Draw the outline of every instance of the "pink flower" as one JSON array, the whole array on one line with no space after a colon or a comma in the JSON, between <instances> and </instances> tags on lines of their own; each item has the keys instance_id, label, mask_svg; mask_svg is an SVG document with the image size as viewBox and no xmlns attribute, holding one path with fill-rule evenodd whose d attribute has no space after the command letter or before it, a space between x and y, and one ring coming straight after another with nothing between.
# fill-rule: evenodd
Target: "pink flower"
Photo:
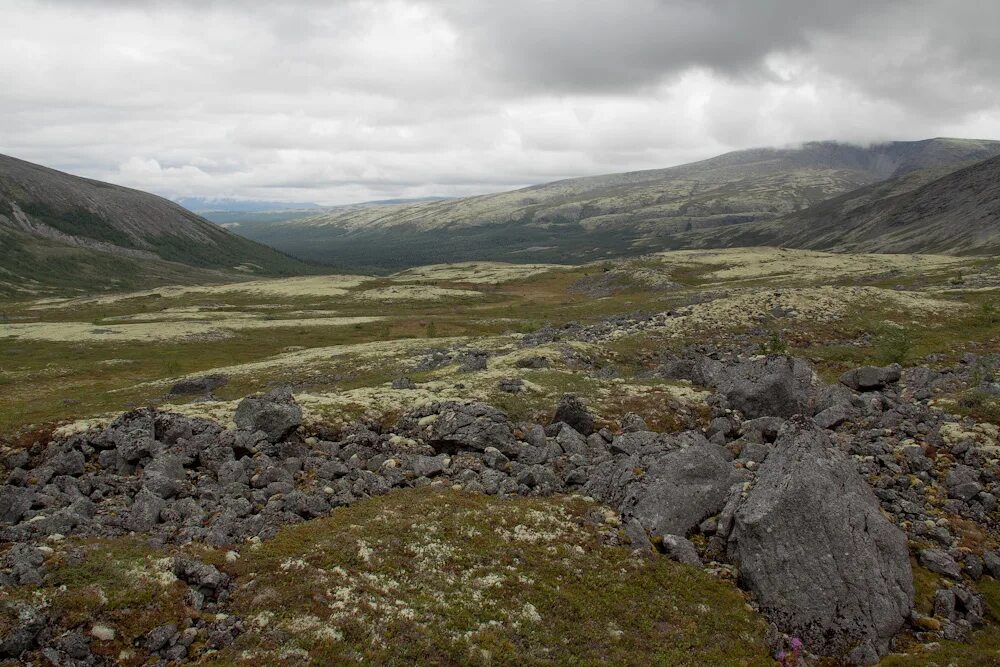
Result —
<instances>
[{"instance_id":1,"label":"pink flower","mask_svg":"<svg viewBox=\"0 0 1000 667\"><path fill-rule=\"evenodd\" d=\"M797 652L801 651L803 647L803 643L800 639L796 637L791 640L790 645L793 650Z\"/></svg>"}]
</instances>

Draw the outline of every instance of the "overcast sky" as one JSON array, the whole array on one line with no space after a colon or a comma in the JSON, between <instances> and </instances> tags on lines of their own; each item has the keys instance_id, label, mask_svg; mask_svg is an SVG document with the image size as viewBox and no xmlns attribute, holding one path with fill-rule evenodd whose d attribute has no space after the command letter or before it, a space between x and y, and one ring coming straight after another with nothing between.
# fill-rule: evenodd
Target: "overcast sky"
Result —
<instances>
[{"instance_id":1,"label":"overcast sky","mask_svg":"<svg viewBox=\"0 0 1000 667\"><path fill-rule=\"evenodd\" d=\"M229 197L333 204L393 197L473 194L573 176L669 166L740 148L826 139L860 142L950 136L1000 139L1000 3L993 0L604 0L365 1L251 0L0 0L0 152L61 169L170 196Z\"/></svg>"}]
</instances>

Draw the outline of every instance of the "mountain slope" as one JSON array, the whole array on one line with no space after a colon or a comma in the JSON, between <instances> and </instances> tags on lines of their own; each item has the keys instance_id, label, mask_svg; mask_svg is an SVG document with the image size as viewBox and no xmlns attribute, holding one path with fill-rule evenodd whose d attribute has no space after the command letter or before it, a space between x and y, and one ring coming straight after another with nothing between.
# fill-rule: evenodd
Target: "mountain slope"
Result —
<instances>
[{"instance_id":1,"label":"mountain slope","mask_svg":"<svg viewBox=\"0 0 1000 667\"><path fill-rule=\"evenodd\" d=\"M694 245L717 247L732 247L750 244L777 244L801 248L861 252L927 252L957 254L985 254L1000 251L1000 156L973 164L911 187L904 178L862 189L774 221L748 225L741 229L703 235Z\"/></svg>"},{"instance_id":2,"label":"mountain slope","mask_svg":"<svg viewBox=\"0 0 1000 667\"><path fill-rule=\"evenodd\" d=\"M0 278L5 292L17 292L22 285L29 290L74 287L123 288L180 279L191 273L191 280L202 280L214 274L290 275L313 271L308 265L265 246L233 234L171 202L151 194L74 176L7 156L0 156L0 232L4 241L0 249ZM101 265L102 271L86 270ZM79 281L72 277L80 270Z\"/></svg>"},{"instance_id":3,"label":"mountain slope","mask_svg":"<svg viewBox=\"0 0 1000 667\"><path fill-rule=\"evenodd\" d=\"M342 266L389 269L426 263L478 259L502 259L512 261L578 261L678 247L679 239L698 230L732 226L779 218L864 186L927 169L939 169L1000 154L999 142L952 139L936 139L914 142L899 142L863 147L827 142L810 143L795 149L759 149L740 151L672 168L572 179L496 194L461 199L390 206L346 208L296 220L236 227L240 233L301 257Z\"/></svg>"}]
</instances>

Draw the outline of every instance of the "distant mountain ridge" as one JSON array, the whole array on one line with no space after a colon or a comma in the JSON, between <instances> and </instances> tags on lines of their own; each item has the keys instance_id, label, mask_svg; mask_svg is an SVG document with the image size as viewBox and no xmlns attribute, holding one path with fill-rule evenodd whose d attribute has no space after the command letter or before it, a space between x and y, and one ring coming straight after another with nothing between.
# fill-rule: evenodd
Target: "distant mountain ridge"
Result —
<instances>
[{"instance_id":1,"label":"distant mountain ridge","mask_svg":"<svg viewBox=\"0 0 1000 667\"><path fill-rule=\"evenodd\" d=\"M223 229L176 204L158 196L65 173L8 156L0 156L0 293L30 293L52 289L117 289L171 281L184 282L250 275L288 275L316 271L305 263Z\"/></svg>"},{"instance_id":2,"label":"distant mountain ridge","mask_svg":"<svg viewBox=\"0 0 1000 667\"><path fill-rule=\"evenodd\" d=\"M738 151L678 167L563 180L509 192L458 199L387 206L347 207L289 221L241 227L239 232L300 257L344 267L389 270L421 264L478 259L574 262L680 247L690 243L708 243L731 228L774 220L801 212L843 194L892 179L921 178L910 174L943 173L969 163L1000 155L1000 141L939 138L913 142L892 142L864 147L834 142L815 142L788 149L764 148Z\"/></svg>"},{"instance_id":3,"label":"distant mountain ridge","mask_svg":"<svg viewBox=\"0 0 1000 667\"><path fill-rule=\"evenodd\" d=\"M934 170L916 173L855 191L822 203L801 212L770 221L691 236L689 245L701 247L735 247L749 245L782 245L796 248L856 252L975 254L994 254L1000 251L1000 157L995 157L942 174Z\"/></svg>"}]
</instances>

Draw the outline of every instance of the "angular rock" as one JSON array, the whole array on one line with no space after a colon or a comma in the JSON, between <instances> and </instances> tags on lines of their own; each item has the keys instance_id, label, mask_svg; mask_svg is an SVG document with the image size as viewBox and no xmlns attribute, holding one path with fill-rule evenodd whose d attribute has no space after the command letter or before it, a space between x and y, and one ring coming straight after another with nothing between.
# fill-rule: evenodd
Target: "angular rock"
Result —
<instances>
[{"instance_id":1,"label":"angular rock","mask_svg":"<svg viewBox=\"0 0 1000 667\"><path fill-rule=\"evenodd\" d=\"M426 438L427 442L438 451L454 453L462 449L482 451L489 447L494 447L506 455L515 456L519 449L506 413L481 403L465 404L450 402L438 405L437 419L430 424L430 433Z\"/></svg>"},{"instance_id":2,"label":"angular rock","mask_svg":"<svg viewBox=\"0 0 1000 667\"><path fill-rule=\"evenodd\" d=\"M553 423L563 422L582 435L588 436L596 431L594 420L586 406L578 397L572 394L566 394L559 401L553 419Z\"/></svg>"},{"instance_id":3,"label":"angular rock","mask_svg":"<svg viewBox=\"0 0 1000 667\"><path fill-rule=\"evenodd\" d=\"M125 522L125 527L129 530L136 532L148 532L159 523L161 512L166 508L166 503L163 499L144 487L136 495Z\"/></svg>"},{"instance_id":4,"label":"angular rock","mask_svg":"<svg viewBox=\"0 0 1000 667\"><path fill-rule=\"evenodd\" d=\"M684 537L669 534L662 536L662 546L666 556L678 562L696 567L702 567L702 562L692 542Z\"/></svg>"},{"instance_id":5,"label":"angular rock","mask_svg":"<svg viewBox=\"0 0 1000 667\"><path fill-rule=\"evenodd\" d=\"M238 428L251 432L260 431L265 434L269 442L279 442L302 424L302 411L288 389L277 389L263 396L245 398L239 404L234 416L234 420Z\"/></svg>"},{"instance_id":6,"label":"angular rock","mask_svg":"<svg viewBox=\"0 0 1000 667\"><path fill-rule=\"evenodd\" d=\"M579 432L570 425L563 423L556 437L556 442L564 453L571 455L576 454L585 455L589 450L589 446L586 438Z\"/></svg>"},{"instance_id":7,"label":"angular rock","mask_svg":"<svg viewBox=\"0 0 1000 667\"><path fill-rule=\"evenodd\" d=\"M134 462L150 455L159 448L156 442L155 421L155 413L147 409L140 409L122 415L110 424L94 441L94 446L100 449L115 449L120 459L126 462Z\"/></svg>"},{"instance_id":8,"label":"angular rock","mask_svg":"<svg viewBox=\"0 0 1000 667\"><path fill-rule=\"evenodd\" d=\"M83 453L77 450L70 450L55 457L48 463L53 469L55 475L60 475L77 476L83 473L85 469L85 458Z\"/></svg>"},{"instance_id":9,"label":"angular rock","mask_svg":"<svg viewBox=\"0 0 1000 667\"><path fill-rule=\"evenodd\" d=\"M19 522L26 512L31 509L35 496L35 492L28 488L5 485L0 487L0 523L15 524Z\"/></svg>"},{"instance_id":10,"label":"angular rock","mask_svg":"<svg viewBox=\"0 0 1000 667\"><path fill-rule=\"evenodd\" d=\"M432 456L418 456L413 459L412 466L414 473L419 477L432 477L440 474L445 470L447 457L444 455Z\"/></svg>"},{"instance_id":11,"label":"angular rock","mask_svg":"<svg viewBox=\"0 0 1000 667\"><path fill-rule=\"evenodd\" d=\"M901 376L901 367L897 364L884 367L866 366L853 369L842 374L839 379L840 383L856 391L869 391L882 389L899 381Z\"/></svg>"},{"instance_id":12,"label":"angular rock","mask_svg":"<svg viewBox=\"0 0 1000 667\"><path fill-rule=\"evenodd\" d=\"M177 395L208 394L215 390L228 384L229 377L223 374L210 374L201 377L185 379L178 382L172 385L168 393L173 396Z\"/></svg>"},{"instance_id":13,"label":"angular rock","mask_svg":"<svg viewBox=\"0 0 1000 667\"><path fill-rule=\"evenodd\" d=\"M172 455L160 455L144 467L142 479L143 488L147 489L155 495L161 498L170 498L177 495L182 488L186 476L181 457Z\"/></svg>"},{"instance_id":14,"label":"angular rock","mask_svg":"<svg viewBox=\"0 0 1000 667\"><path fill-rule=\"evenodd\" d=\"M718 391L725 397L729 407L738 410L748 419L771 416L787 418L797 414L810 415L814 414L817 399L814 385L815 377L810 364L800 359L784 356L770 356L746 361L724 371L718 383Z\"/></svg>"},{"instance_id":15,"label":"angular rock","mask_svg":"<svg viewBox=\"0 0 1000 667\"><path fill-rule=\"evenodd\" d=\"M636 518L651 533L658 536L671 535L685 536L706 518L719 512L725 504L731 486L736 482L735 471L723 455L722 449L701 439L703 443L667 453L651 464L638 482L630 485L622 503L622 514Z\"/></svg>"},{"instance_id":16,"label":"angular rock","mask_svg":"<svg viewBox=\"0 0 1000 667\"><path fill-rule=\"evenodd\" d=\"M995 579L1000 580L1000 551L991 551L983 553L983 562L985 571Z\"/></svg>"},{"instance_id":17,"label":"angular rock","mask_svg":"<svg viewBox=\"0 0 1000 667\"><path fill-rule=\"evenodd\" d=\"M946 479L946 485L949 497L968 502L982 491L984 487L979 483L980 477L979 471L970 466L960 464L955 466L953 470L949 473Z\"/></svg>"},{"instance_id":18,"label":"angular rock","mask_svg":"<svg viewBox=\"0 0 1000 667\"><path fill-rule=\"evenodd\" d=\"M645 530L639 522L639 521L633 518L626 522L624 528L624 534L630 545L633 551L640 551L646 553L652 553L654 548Z\"/></svg>"},{"instance_id":19,"label":"angular rock","mask_svg":"<svg viewBox=\"0 0 1000 667\"><path fill-rule=\"evenodd\" d=\"M728 549L730 557L739 566L741 582L754 594L766 616L783 631L802 638L810 649L823 654L842 656L864 643L885 652L892 636L900 629L912 610L914 592L906 536L882 516L877 498L856 470L852 461L833 447L823 431L791 424L783 430L757 477L756 482L735 513Z\"/></svg>"},{"instance_id":20,"label":"angular rock","mask_svg":"<svg viewBox=\"0 0 1000 667\"><path fill-rule=\"evenodd\" d=\"M703 355L693 357L673 359L664 362L659 369L659 375L667 379L678 379L687 380L697 385L704 386L715 386L723 371L723 363Z\"/></svg>"},{"instance_id":21,"label":"angular rock","mask_svg":"<svg viewBox=\"0 0 1000 667\"><path fill-rule=\"evenodd\" d=\"M938 549L924 549L919 552L919 561L925 568L933 572L957 579L961 579L961 570L957 562L945 551Z\"/></svg>"},{"instance_id":22,"label":"angular rock","mask_svg":"<svg viewBox=\"0 0 1000 667\"><path fill-rule=\"evenodd\" d=\"M518 475L517 479L518 483L533 489L537 489L543 492L551 492L558 488L558 481L555 475L550 468L542 465L532 465L527 467Z\"/></svg>"}]
</instances>

